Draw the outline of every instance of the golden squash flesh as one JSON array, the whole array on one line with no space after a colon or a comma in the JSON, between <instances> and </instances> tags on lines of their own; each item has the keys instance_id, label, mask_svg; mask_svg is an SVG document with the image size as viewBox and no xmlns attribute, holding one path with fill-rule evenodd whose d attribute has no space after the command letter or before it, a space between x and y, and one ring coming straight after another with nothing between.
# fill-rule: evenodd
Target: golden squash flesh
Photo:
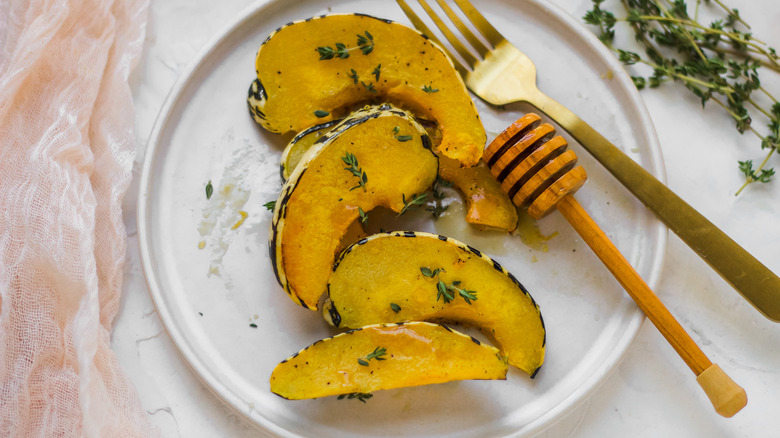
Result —
<instances>
[{"instance_id":1,"label":"golden squash flesh","mask_svg":"<svg viewBox=\"0 0 780 438\"><path fill-rule=\"evenodd\" d=\"M292 172L308 150L313 146L315 142L331 129L331 128L342 120L336 119L331 121L319 124L305 130L298 134L292 139L283 152L280 162L280 172L282 181L286 181Z\"/></svg>"},{"instance_id":2,"label":"golden squash flesh","mask_svg":"<svg viewBox=\"0 0 780 438\"><path fill-rule=\"evenodd\" d=\"M328 284L328 297L323 308L323 315L331 324L341 327L357 327L377 323L428 320L456 322L479 328L507 356L509 363L534 376L543 362L545 347L545 330L539 307L521 284L496 261L481 254L478 250L448 237L425 233L407 231L375 234L352 245L344 251L337 262ZM472 296L468 299L451 289L451 301L439 292L439 281L446 286L454 286Z\"/></svg>"},{"instance_id":3,"label":"golden squash flesh","mask_svg":"<svg viewBox=\"0 0 780 438\"><path fill-rule=\"evenodd\" d=\"M477 340L443 326L422 322L374 325L346 332L317 342L279 364L273 371L270 379L271 391L285 399L306 399L345 394L367 394L377 390L416 386L460 380L505 379L507 370L505 358L493 347L482 344Z\"/></svg>"},{"instance_id":4,"label":"golden squash flesh","mask_svg":"<svg viewBox=\"0 0 780 438\"><path fill-rule=\"evenodd\" d=\"M439 175L445 180L450 181L455 188L461 192L466 203L466 222L476 225L482 228L511 232L516 228L518 221L517 209L509 197L484 163L480 162L477 166L467 168L458 166L458 162L444 157L440 157Z\"/></svg>"},{"instance_id":5,"label":"golden squash flesh","mask_svg":"<svg viewBox=\"0 0 780 438\"><path fill-rule=\"evenodd\" d=\"M275 208L269 245L271 259L279 282L294 301L311 310L316 310L319 299L326 289L326 284L343 237L350 226L360 215L360 210L367 212L380 205L399 212L404 208L404 201L426 191L436 179L438 160L430 149L430 143L425 131L408 113L388 105L367 107L352 114L319 139L303 158L283 187ZM344 160L351 154L357 161L356 172L366 177L361 187L362 177L355 175Z\"/></svg>"},{"instance_id":6,"label":"golden squash flesh","mask_svg":"<svg viewBox=\"0 0 780 438\"><path fill-rule=\"evenodd\" d=\"M442 131L441 153L470 167L479 161L487 139L475 107L462 80L441 48L417 31L401 24L360 14L335 14L316 17L283 26L270 35L259 49L256 60L257 79L250 88L248 104L255 120L270 131L279 133L298 132L324 121L346 116L355 105L367 102L390 102L413 112L416 116L435 121Z\"/></svg>"}]
</instances>

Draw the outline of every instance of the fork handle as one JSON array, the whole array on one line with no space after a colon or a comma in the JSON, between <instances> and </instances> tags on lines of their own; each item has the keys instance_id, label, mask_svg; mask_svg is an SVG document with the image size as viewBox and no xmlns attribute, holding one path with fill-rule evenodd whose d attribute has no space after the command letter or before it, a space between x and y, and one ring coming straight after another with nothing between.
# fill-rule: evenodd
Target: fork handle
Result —
<instances>
[{"instance_id":1,"label":"fork handle","mask_svg":"<svg viewBox=\"0 0 780 438\"><path fill-rule=\"evenodd\" d=\"M762 314L774 322L780 322L780 278L697 211L566 107L539 91L526 100L555 121L567 132L670 229L676 234Z\"/></svg>"}]
</instances>

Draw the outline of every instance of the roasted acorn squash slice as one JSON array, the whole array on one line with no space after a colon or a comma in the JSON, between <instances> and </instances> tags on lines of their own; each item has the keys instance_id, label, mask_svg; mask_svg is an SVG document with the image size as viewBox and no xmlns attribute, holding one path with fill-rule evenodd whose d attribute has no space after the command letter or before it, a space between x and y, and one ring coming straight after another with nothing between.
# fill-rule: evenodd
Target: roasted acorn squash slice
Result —
<instances>
[{"instance_id":1,"label":"roasted acorn squash slice","mask_svg":"<svg viewBox=\"0 0 780 438\"><path fill-rule=\"evenodd\" d=\"M248 103L254 119L268 130L277 133L299 132L318 123L346 116L354 105L364 102L390 102L438 124L442 132L441 153L470 167L479 161L487 139L475 107L462 80L441 48L417 31L401 24L360 14L338 14L316 17L283 26L270 35L260 47L256 59L257 80L250 86Z\"/></svg>"},{"instance_id":2,"label":"roasted acorn squash slice","mask_svg":"<svg viewBox=\"0 0 780 438\"><path fill-rule=\"evenodd\" d=\"M473 167L461 167L457 161L444 157L440 157L439 166L439 175L445 180L451 182L454 188L461 192L467 206L466 222L488 229L501 230L511 232L516 228L518 221L518 216L516 208L500 185L483 163ZM339 121L333 120L310 128L295 136L285 149L281 159L281 177L284 182L308 149L323 135Z\"/></svg>"},{"instance_id":3,"label":"roasted acorn squash slice","mask_svg":"<svg viewBox=\"0 0 780 438\"><path fill-rule=\"evenodd\" d=\"M374 325L346 332L317 342L279 364L273 371L270 379L271 391L285 399L305 399L336 395L351 394L364 397L376 390L416 386L460 380L505 379L507 370L506 360L495 348L481 343L473 338L440 325L422 322Z\"/></svg>"},{"instance_id":4,"label":"roasted acorn squash slice","mask_svg":"<svg viewBox=\"0 0 780 438\"><path fill-rule=\"evenodd\" d=\"M388 105L367 107L352 114L319 139L306 154L283 187L274 212L269 249L278 280L294 301L315 311L319 299L326 289L326 284L342 238L349 227L359 216L359 211L368 212L375 207L383 206L399 213L404 208L404 200L426 191L436 178L438 159L430 149L430 142L424 129L406 112ZM355 174L344 161L350 154L356 159Z\"/></svg>"},{"instance_id":5,"label":"roasted acorn squash slice","mask_svg":"<svg viewBox=\"0 0 780 438\"><path fill-rule=\"evenodd\" d=\"M524 287L497 262L469 246L447 237L427 233L411 232L393 232L372 235L352 245L342 252L328 283L328 297L323 308L323 314L330 323L342 327L360 327L368 324L422 320L450 321L477 327L497 345L511 364L534 376L543 362L545 346L545 330L539 307ZM448 299L439 288L455 285L447 291L452 298Z\"/></svg>"}]
</instances>

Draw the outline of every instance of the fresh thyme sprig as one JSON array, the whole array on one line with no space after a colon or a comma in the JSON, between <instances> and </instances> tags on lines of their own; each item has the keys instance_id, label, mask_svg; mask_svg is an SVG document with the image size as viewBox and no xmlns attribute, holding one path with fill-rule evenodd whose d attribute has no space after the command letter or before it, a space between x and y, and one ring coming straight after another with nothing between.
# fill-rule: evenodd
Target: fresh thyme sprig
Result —
<instances>
[{"instance_id":1,"label":"fresh thyme sprig","mask_svg":"<svg viewBox=\"0 0 780 438\"><path fill-rule=\"evenodd\" d=\"M424 204L427 200L427 192L419 195L413 195L411 200L407 201L404 194L402 194L402 201L404 205L402 209L396 216L402 216L408 209L418 207Z\"/></svg>"},{"instance_id":2,"label":"fresh thyme sprig","mask_svg":"<svg viewBox=\"0 0 780 438\"><path fill-rule=\"evenodd\" d=\"M441 298L446 304L454 300L456 296L456 294L460 296L469 304L473 301L477 300L476 291L462 289L458 287L461 283L461 281L457 280L448 285L440 279L437 280L437 300L438 302ZM444 269L438 268L432 270L427 267L421 267L420 270L423 275L430 278L436 278L440 272L446 272Z\"/></svg>"},{"instance_id":3,"label":"fresh thyme sprig","mask_svg":"<svg viewBox=\"0 0 780 438\"><path fill-rule=\"evenodd\" d=\"M361 83L368 92L375 94L377 93L377 91L374 86L373 82L371 82L367 84L365 82L361 81Z\"/></svg>"},{"instance_id":4,"label":"fresh thyme sprig","mask_svg":"<svg viewBox=\"0 0 780 438\"><path fill-rule=\"evenodd\" d=\"M638 89L654 88L668 82L679 82L700 99L703 107L709 101L723 108L734 120L737 131L741 133L748 131L760 139L761 149L766 151L763 161L754 169L752 160L738 161L738 169L746 178L736 195L753 182L769 182L776 171L767 165L774 153L780 150L780 103L761 83L758 72L763 69L780 72L780 59L773 48L755 38L737 10L728 8L719 0L702 0L723 15L708 26L702 25L697 18L702 1L697 0L694 15L690 16L685 0L620 0L627 14L623 19L602 7L605 0L592 0L594 7L583 16L586 23L597 26L600 40L615 53L620 61L627 65L642 64L653 70L648 77L638 75L631 77ZM644 48L644 57L636 52L615 47L615 25L625 23L634 31L636 41ZM753 124L754 115L766 120L768 132L760 132ZM761 94L763 99L772 102L768 105L759 103L762 99L754 97L753 93Z\"/></svg>"},{"instance_id":5,"label":"fresh thyme sprig","mask_svg":"<svg viewBox=\"0 0 780 438\"><path fill-rule=\"evenodd\" d=\"M386 352L386 348L382 347L376 347L374 351L370 353L365 358L358 358L357 360L360 365L364 366L368 366L370 360L374 359L378 361L387 360L383 356L387 354Z\"/></svg>"},{"instance_id":6,"label":"fresh thyme sprig","mask_svg":"<svg viewBox=\"0 0 780 438\"><path fill-rule=\"evenodd\" d=\"M381 73L381 64L378 64L376 68L372 71L372 73L375 77L376 81L378 81Z\"/></svg>"},{"instance_id":7,"label":"fresh thyme sprig","mask_svg":"<svg viewBox=\"0 0 780 438\"><path fill-rule=\"evenodd\" d=\"M426 85L422 88L424 92L429 93L434 93L440 91L437 89L435 89L428 85Z\"/></svg>"},{"instance_id":8,"label":"fresh thyme sprig","mask_svg":"<svg viewBox=\"0 0 780 438\"><path fill-rule=\"evenodd\" d=\"M275 209L276 203L277 202L275 199L274 201L270 201L263 204L263 205L268 211L272 211Z\"/></svg>"},{"instance_id":9,"label":"fresh thyme sprig","mask_svg":"<svg viewBox=\"0 0 780 438\"><path fill-rule=\"evenodd\" d=\"M357 159L354 154L347 152L345 156L341 158L346 165L351 166L343 168L348 171L358 178L358 184L350 189L350 191L355 189L359 187L363 188L364 193L366 191L367 175L360 167Z\"/></svg>"},{"instance_id":10,"label":"fresh thyme sprig","mask_svg":"<svg viewBox=\"0 0 780 438\"><path fill-rule=\"evenodd\" d=\"M358 49L365 55L369 54L373 51L374 45L373 37L367 30L362 34L357 34L357 47L349 48L343 43L339 42L335 43L335 49L330 46L321 46L316 48L316 50L320 56L319 60L328 60L336 58L343 59L349 58L350 54L350 51Z\"/></svg>"}]
</instances>

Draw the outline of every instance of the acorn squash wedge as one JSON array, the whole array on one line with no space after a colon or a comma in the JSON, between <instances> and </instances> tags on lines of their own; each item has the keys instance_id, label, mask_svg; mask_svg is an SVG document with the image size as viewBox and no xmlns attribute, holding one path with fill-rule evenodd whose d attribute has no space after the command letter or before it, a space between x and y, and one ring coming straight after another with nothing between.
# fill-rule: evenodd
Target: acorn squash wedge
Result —
<instances>
[{"instance_id":1,"label":"acorn squash wedge","mask_svg":"<svg viewBox=\"0 0 780 438\"><path fill-rule=\"evenodd\" d=\"M367 107L352 114L315 142L285 183L275 206L269 245L271 259L278 281L294 301L311 310L316 310L319 299L326 289L327 280L345 232L360 215L360 211L367 212L380 205L399 213L404 208L404 201L426 191L436 178L438 159L430 149L430 142L424 129L406 112L388 105Z\"/></svg>"},{"instance_id":2,"label":"acorn squash wedge","mask_svg":"<svg viewBox=\"0 0 780 438\"><path fill-rule=\"evenodd\" d=\"M361 14L335 14L320 16L288 24L276 30L260 46L256 59L257 80L250 86L248 103L254 119L269 131L278 133L299 132L316 124L347 115L355 105L367 102L389 102L411 111L417 116L437 122L442 134L442 141L437 149L444 155L457 160L466 166L473 166L479 161L486 141L486 135L475 107L461 78L442 49L419 32L401 24Z\"/></svg>"},{"instance_id":3,"label":"acorn squash wedge","mask_svg":"<svg viewBox=\"0 0 780 438\"><path fill-rule=\"evenodd\" d=\"M481 380L506 378L507 366L505 358L493 347L483 344L471 337L440 325L423 322L374 325L353 330L316 342L280 363L273 371L270 380L271 391L285 399L306 399L337 395L355 395L362 399L377 390L416 386L468 379Z\"/></svg>"},{"instance_id":4,"label":"acorn squash wedge","mask_svg":"<svg viewBox=\"0 0 780 438\"><path fill-rule=\"evenodd\" d=\"M507 356L509 363L534 376L543 363L545 347L545 329L539 307L524 287L497 262L471 247L448 237L426 233L406 231L376 234L361 240L344 250L336 263L328 284L328 296L323 307L323 315L332 325L349 328L382 322L397 322L421 320L455 322L479 328Z\"/></svg>"},{"instance_id":5,"label":"acorn squash wedge","mask_svg":"<svg viewBox=\"0 0 780 438\"><path fill-rule=\"evenodd\" d=\"M517 209L501 186L482 161L475 167L461 167L457 161L439 156L439 175L445 180L450 182L463 196L467 209L465 221L483 228L511 232L516 228L518 221ZM296 135L283 152L280 167L281 177L284 182L308 149L323 135L339 121L338 119L314 126ZM428 134L432 136L429 129Z\"/></svg>"}]
</instances>

